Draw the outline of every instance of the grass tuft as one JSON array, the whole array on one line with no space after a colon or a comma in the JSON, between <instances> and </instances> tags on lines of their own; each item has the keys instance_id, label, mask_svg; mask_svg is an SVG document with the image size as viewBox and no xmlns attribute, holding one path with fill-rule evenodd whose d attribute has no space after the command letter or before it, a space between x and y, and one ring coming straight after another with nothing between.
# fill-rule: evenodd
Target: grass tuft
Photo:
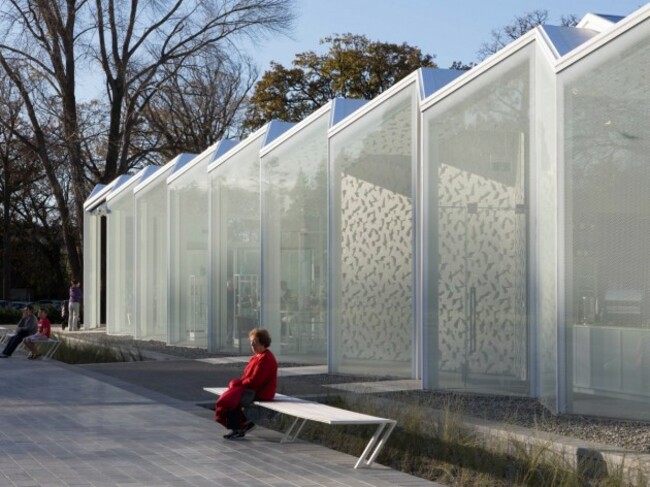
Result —
<instances>
[{"instance_id":1,"label":"grass tuft","mask_svg":"<svg viewBox=\"0 0 650 487\"><path fill-rule=\"evenodd\" d=\"M514 439L505 439L497 449L494 442L478 435L462 421L462 399L450 398L437 416L428 408L405 400L385 401L370 395L336 394L322 401L333 406L397 420L397 426L376 462L416 476L454 487L499 487L512 486L553 487L557 486L578 487L633 487L645 485L645 478L639 473L637 482L626 483L623 468L608 472L604 462L585 455L576 468L547 444L525 444ZM300 438L358 457L376 426L349 426L333 427L309 421L301 432ZM268 426L283 431L287 428L290 418L279 415L270 419Z\"/></svg>"}]
</instances>

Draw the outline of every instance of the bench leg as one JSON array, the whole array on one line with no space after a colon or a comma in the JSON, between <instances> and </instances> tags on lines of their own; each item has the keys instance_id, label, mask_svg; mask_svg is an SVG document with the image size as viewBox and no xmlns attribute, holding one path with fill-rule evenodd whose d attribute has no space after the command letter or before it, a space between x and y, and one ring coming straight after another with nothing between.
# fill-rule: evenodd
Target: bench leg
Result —
<instances>
[{"instance_id":1,"label":"bench leg","mask_svg":"<svg viewBox=\"0 0 650 487\"><path fill-rule=\"evenodd\" d=\"M58 348L60 344L60 342L56 342L51 345L48 350L46 354L44 355L43 360L50 360Z\"/></svg>"},{"instance_id":2,"label":"bench leg","mask_svg":"<svg viewBox=\"0 0 650 487\"><path fill-rule=\"evenodd\" d=\"M366 467L370 467L385 444L388 438L396 426L396 422L386 424L386 423L379 424L377 429L364 450L354 467L356 469L361 466Z\"/></svg>"},{"instance_id":3,"label":"bench leg","mask_svg":"<svg viewBox=\"0 0 650 487\"><path fill-rule=\"evenodd\" d=\"M303 427L307 421L306 419L296 418L286 432L280 442L282 443L293 442L297 437L301 431ZM298 423L300 420L301 422L298 427L296 432L292 434L292 432Z\"/></svg>"}]
</instances>

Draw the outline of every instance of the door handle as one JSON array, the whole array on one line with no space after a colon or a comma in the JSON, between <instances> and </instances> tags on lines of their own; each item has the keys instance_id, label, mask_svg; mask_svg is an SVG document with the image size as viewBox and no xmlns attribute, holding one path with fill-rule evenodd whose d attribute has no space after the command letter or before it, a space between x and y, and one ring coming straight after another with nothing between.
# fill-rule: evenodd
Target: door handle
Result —
<instances>
[{"instance_id":1,"label":"door handle","mask_svg":"<svg viewBox=\"0 0 650 487\"><path fill-rule=\"evenodd\" d=\"M472 353L476 352L477 337L476 336L477 312L476 287L472 286L470 289L470 304L470 315L469 319L470 323L470 352Z\"/></svg>"}]
</instances>

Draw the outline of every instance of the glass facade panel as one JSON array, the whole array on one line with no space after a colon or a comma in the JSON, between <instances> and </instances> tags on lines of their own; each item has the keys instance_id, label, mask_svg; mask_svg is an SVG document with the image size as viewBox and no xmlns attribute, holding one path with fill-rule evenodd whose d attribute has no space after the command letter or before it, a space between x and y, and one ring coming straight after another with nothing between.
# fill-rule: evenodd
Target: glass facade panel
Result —
<instances>
[{"instance_id":1,"label":"glass facade panel","mask_svg":"<svg viewBox=\"0 0 650 487\"><path fill-rule=\"evenodd\" d=\"M438 322L425 324L429 329L429 361L437 359L437 364L429 366L429 380L440 388L495 393L528 393L527 244L527 184L529 157L529 128L531 60L534 51L528 48L516 54L427 110L424 115L425 141L425 164L429 165L429 211L438 212L426 225L433 225L425 230L437 254L425 256L431 263L427 280L436 292L437 306L429 306L437 312L427 318Z\"/></svg>"},{"instance_id":2,"label":"glass facade panel","mask_svg":"<svg viewBox=\"0 0 650 487\"><path fill-rule=\"evenodd\" d=\"M605 45L561 74L561 91L564 98L564 166L566 215L565 220L566 292L565 296L567 357L567 409L571 413L650 419L650 211L650 116L650 92L647 87L650 76L650 22L646 21L612 43Z\"/></svg>"},{"instance_id":3,"label":"glass facade panel","mask_svg":"<svg viewBox=\"0 0 650 487\"><path fill-rule=\"evenodd\" d=\"M136 293L136 315L135 338L163 341L167 340L168 245L168 226L167 177L171 167L159 169L150 185L135 193L136 217L136 237L137 269L138 275Z\"/></svg>"},{"instance_id":4,"label":"glass facade panel","mask_svg":"<svg viewBox=\"0 0 650 487\"><path fill-rule=\"evenodd\" d=\"M193 160L175 177L168 183L169 225L169 262L170 280L168 290L169 307L168 312L168 343L176 345L207 348L208 343L208 248L209 234L208 222L209 187L207 179L207 166L211 161L216 148L213 146Z\"/></svg>"},{"instance_id":5,"label":"glass facade panel","mask_svg":"<svg viewBox=\"0 0 650 487\"><path fill-rule=\"evenodd\" d=\"M212 347L218 350L249 352L248 332L259 324L260 296L260 175L259 151L263 140L263 135L257 135L242 142L240 148L230 157L210 171L212 234L212 264L213 340ZM276 340L271 347L276 350ZM271 337L277 340L277 335Z\"/></svg>"},{"instance_id":6,"label":"glass facade panel","mask_svg":"<svg viewBox=\"0 0 650 487\"><path fill-rule=\"evenodd\" d=\"M327 297L326 293L327 247L327 134L329 113L327 113L262 157L261 164L262 176L263 248L263 297L264 323L279 343L273 350L281 356L298 355L304 360L326 363L326 319Z\"/></svg>"},{"instance_id":7,"label":"glass facade panel","mask_svg":"<svg viewBox=\"0 0 650 487\"><path fill-rule=\"evenodd\" d=\"M413 377L414 291L413 171L416 155L416 88L412 83L330 138L331 159L330 190L331 217L330 252L332 360L331 367L335 372Z\"/></svg>"},{"instance_id":8,"label":"glass facade panel","mask_svg":"<svg viewBox=\"0 0 650 487\"><path fill-rule=\"evenodd\" d=\"M102 217L91 214L85 210L84 215L84 263L83 292L85 296L83 310L83 324L84 328L94 328L99 326L102 322L100 321L101 285L100 279L101 277L101 234L100 230Z\"/></svg>"},{"instance_id":9,"label":"glass facade panel","mask_svg":"<svg viewBox=\"0 0 650 487\"><path fill-rule=\"evenodd\" d=\"M135 288L134 283L135 276L134 269L134 205L133 186L139 176L135 175L121 187L115 197L108 200L107 205L109 210L107 238L107 265L109 270L107 278L107 317L106 330L107 334L126 335L132 335L134 331Z\"/></svg>"},{"instance_id":10,"label":"glass facade panel","mask_svg":"<svg viewBox=\"0 0 650 487\"><path fill-rule=\"evenodd\" d=\"M556 78L546 59L537 46L538 54L535 60L536 65L535 128L536 132L535 155L537 171L536 178L536 218L537 274L539 281L536 298L537 306L537 348L536 361L539 395L540 400L550 411L558 412L557 392L558 357L557 284L557 216L558 212L557 197L557 123Z\"/></svg>"}]
</instances>

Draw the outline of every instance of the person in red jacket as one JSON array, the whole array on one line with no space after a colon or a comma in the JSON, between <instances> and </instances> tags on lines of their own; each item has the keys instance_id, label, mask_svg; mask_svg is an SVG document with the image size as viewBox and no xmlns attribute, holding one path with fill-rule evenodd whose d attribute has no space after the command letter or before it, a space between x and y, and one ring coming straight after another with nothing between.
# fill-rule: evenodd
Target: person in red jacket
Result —
<instances>
[{"instance_id":1,"label":"person in red jacket","mask_svg":"<svg viewBox=\"0 0 650 487\"><path fill-rule=\"evenodd\" d=\"M254 423L246 419L243 408L249 405L255 400L269 401L274 398L277 387L277 362L273 354L269 349L271 338L267 330L262 328L255 328L249 332L249 341L254 354L246 366L242 377L231 380L227 391L217 400L215 412L215 420L232 431L224 435L225 440L239 439L255 427Z\"/></svg>"},{"instance_id":2,"label":"person in red jacket","mask_svg":"<svg viewBox=\"0 0 650 487\"><path fill-rule=\"evenodd\" d=\"M26 348L30 349L30 354L28 355L28 359L35 359L41 356L38 352L37 348L35 344L40 341L45 341L50 338L51 330L51 324L48 318L48 314L46 309L41 309L39 312L39 318L37 332L25 338L23 342Z\"/></svg>"}]
</instances>

